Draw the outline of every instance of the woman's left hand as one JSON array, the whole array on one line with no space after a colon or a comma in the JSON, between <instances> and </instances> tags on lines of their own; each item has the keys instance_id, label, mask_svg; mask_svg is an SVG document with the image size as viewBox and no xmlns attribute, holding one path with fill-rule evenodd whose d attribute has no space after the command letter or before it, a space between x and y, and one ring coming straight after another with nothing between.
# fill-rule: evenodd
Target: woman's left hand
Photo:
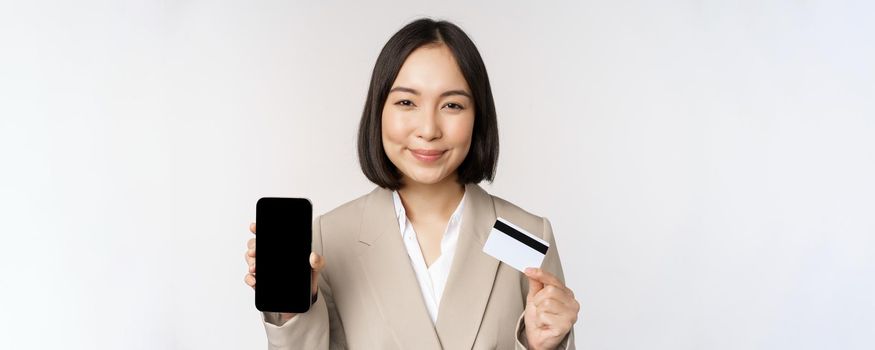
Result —
<instances>
[{"instance_id":1,"label":"woman's left hand","mask_svg":"<svg viewBox=\"0 0 875 350\"><path fill-rule=\"evenodd\" d=\"M574 297L574 293L561 282L557 277L546 271L535 268L527 268L525 274L529 280L529 289L524 316L526 338L530 349L555 349L565 337L577 320L580 305Z\"/></svg>"}]
</instances>

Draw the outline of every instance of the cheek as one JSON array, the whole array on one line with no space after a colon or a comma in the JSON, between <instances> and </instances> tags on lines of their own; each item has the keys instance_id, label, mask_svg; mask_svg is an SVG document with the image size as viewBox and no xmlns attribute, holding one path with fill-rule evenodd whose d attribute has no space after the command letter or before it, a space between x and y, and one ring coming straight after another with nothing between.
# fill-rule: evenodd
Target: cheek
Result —
<instances>
[{"instance_id":1,"label":"cheek","mask_svg":"<svg viewBox=\"0 0 875 350\"><path fill-rule=\"evenodd\" d=\"M384 111L382 118L382 135L384 146L389 145L396 145L402 143L405 137L405 128L399 115L392 113L388 111Z\"/></svg>"},{"instance_id":2,"label":"cheek","mask_svg":"<svg viewBox=\"0 0 875 350\"><path fill-rule=\"evenodd\" d=\"M467 148L471 142L473 130L473 123L474 117L472 115L457 119L450 123L445 126L446 137L454 146L458 147Z\"/></svg>"}]
</instances>

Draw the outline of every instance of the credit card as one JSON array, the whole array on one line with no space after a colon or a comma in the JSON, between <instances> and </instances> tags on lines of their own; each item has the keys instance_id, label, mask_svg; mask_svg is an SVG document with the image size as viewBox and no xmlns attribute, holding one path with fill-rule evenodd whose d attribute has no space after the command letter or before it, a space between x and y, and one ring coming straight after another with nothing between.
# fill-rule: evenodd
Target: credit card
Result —
<instances>
[{"instance_id":1,"label":"credit card","mask_svg":"<svg viewBox=\"0 0 875 350\"><path fill-rule=\"evenodd\" d=\"M528 267L540 268L549 247L549 243L504 219L499 217L495 223L484 246L483 251L487 254L522 272Z\"/></svg>"}]
</instances>

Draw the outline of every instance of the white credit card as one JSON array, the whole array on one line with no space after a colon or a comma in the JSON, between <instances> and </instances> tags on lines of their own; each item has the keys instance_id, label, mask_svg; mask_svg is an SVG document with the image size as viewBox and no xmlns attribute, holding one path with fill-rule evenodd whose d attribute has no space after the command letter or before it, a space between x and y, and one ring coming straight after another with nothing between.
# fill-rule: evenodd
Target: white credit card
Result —
<instances>
[{"instance_id":1,"label":"white credit card","mask_svg":"<svg viewBox=\"0 0 875 350\"><path fill-rule=\"evenodd\" d=\"M549 247L549 243L504 219L499 217L495 223L484 246L483 251L489 255L522 272L528 267L540 268L542 262Z\"/></svg>"}]
</instances>

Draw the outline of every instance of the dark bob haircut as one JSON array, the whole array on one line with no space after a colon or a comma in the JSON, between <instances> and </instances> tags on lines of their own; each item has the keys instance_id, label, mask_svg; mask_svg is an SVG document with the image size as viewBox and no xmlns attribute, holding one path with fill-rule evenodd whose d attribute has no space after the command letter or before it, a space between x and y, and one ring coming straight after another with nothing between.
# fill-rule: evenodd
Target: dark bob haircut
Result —
<instances>
[{"instance_id":1,"label":"dark bob haircut","mask_svg":"<svg viewBox=\"0 0 875 350\"><path fill-rule=\"evenodd\" d=\"M499 146L497 121L493 97L485 65L476 47L469 37L458 26L446 21L436 21L429 19L419 19L406 25L391 37L380 53L374 67L358 132L358 157L363 172L369 180L381 187L396 190L402 186L401 173L384 152L382 138L382 111L390 90L406 58L417 48L431 44L444 44L450 49L472 93L475 109L475 118L470 149L466 157L456 170L459 184L478 183L484 180L493 181L497 164Z\"/></svg>"}]
</instances>

